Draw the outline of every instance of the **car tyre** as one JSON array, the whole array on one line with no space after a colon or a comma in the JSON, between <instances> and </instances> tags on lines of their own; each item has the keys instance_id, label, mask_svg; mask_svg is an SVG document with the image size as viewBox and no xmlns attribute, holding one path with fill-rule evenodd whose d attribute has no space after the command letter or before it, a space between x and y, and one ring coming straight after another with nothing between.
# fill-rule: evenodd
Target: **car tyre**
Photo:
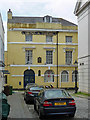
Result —
<instances>
[{"instance_id":1,"label":"car tyre","mask_svg":"<svg viewBox=\"0 0 90 120\"><path fill-rule=\"evenodd\" d=\"M75 115L76 114L71 114L68 116L73 118Z\"/></svg>"},{"instance_id":2,"label":"car tyre","mask_svg":"<svg viewBox=\"0 0 90 120\"><path fill-rule=\"evenodd\" d=\"M7 120L7 117L4 117L0 120Z\"/></svg>"},{"instance_id":3,"label":"car tyre","mask_svg":"<svg viewBox=\"0 0 90 120\"><path fill-rule=\"evenodd\" d=\"M24 102L26 100L24 96Z\"/></svg>"},{"instance_id":4,"label":"car tyre","mask_svg":"<svg viewBox=\"0 0 90 120\"><path fill-rule=\"evenodd\" d=\"M28 102L25 98L25 103L28 104Z\"/></svg>"}]
</instances>

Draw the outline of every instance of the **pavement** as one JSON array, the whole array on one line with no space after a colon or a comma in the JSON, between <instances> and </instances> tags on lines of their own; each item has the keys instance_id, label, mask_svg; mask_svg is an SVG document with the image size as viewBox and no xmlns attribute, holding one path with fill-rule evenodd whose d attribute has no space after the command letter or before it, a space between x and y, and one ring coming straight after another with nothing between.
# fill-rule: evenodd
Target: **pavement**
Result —
<instances>
[{"instance_id":1,"label":"pavement","mask_svg":"<svg viewBox=\"0 0 90 120\"><path fill-rule=\"evenodd\" d=\"M9 116L7 117L12 118L33 118L34 117L32 113L31 115L27 106L28 105L24 103L25 101L23 99L21 92L15 92L17 93L13 93L13 94L8 96L8 103L9 103L11 107Z\"/></svg>"},{"instance_id":2,"label":"pavement","mask_svg":"<svg viewBox=\"0 0 90 120\"><path fill-rule=\"evenodd\" d=\"M75 90L67 90L70 94L72 96L80 97L81 98L85 98L90 100L90 96L80 94L79 96L79 94L75 94Z\"/></svg>"}]
</instances>

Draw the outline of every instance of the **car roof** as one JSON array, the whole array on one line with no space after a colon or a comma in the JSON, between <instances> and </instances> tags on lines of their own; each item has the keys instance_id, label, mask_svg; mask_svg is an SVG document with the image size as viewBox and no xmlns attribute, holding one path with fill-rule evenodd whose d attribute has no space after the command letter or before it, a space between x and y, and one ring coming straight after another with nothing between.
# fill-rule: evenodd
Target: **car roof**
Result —
<instances>
[{"instance_id":1,"label":"car roof","mask_svg":"<svg viewBox=\"0 0 90 120\"><path fill-rule=\"evenodd\" d=\"M55 88L51 89L51 88L47 89L44 89L44 91L49 91L54 90L52 91L59 90L64 90L66 89Z\"/></svg>"},{"instance_id":2,"label":"car roof","mask_svg":"<svg viewBox=\"0 0 90 120\"><path fill-rule=\"evenodd\" d=\"M63 91L61 90L68 92L64 89L58 88L51 88L45 89L45 87L42 91L44 92L49 91L53 90L51 91L57 91L58 90Z\"/></svg>"}]
</instances>

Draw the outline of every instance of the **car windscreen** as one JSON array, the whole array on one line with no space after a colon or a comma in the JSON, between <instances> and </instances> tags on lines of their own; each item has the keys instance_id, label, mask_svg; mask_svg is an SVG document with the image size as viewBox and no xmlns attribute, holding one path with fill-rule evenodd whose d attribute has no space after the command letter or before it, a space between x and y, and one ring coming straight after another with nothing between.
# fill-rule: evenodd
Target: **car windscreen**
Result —
<instances>
[{"instance_id":1,"label":"car windscreen","mask_svg":"<svg viewBox=\"0 0 90 120\"><path fill-rule=\"evenodd\" d=\"M71 97L66 91L62 90L48 90L46 91L45 92L45 98L49 99L58 98L64 98Z\"/></svg>"},{"instance_id":2,"label":"car windscreen","mask_svg":"<svg viewBox=\"0 0 90 120\"><path fill-rule=\"evenodd\" d=\"M30 90L42 90L44 88L35 87L31 87Z\"/></svg>"}]
</instances>

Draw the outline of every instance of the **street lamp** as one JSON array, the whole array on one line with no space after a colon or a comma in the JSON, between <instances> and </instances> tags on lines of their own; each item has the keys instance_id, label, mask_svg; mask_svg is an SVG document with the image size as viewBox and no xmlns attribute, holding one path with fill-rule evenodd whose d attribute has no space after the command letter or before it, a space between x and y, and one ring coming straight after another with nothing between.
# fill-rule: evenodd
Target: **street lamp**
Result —
<instances>
[{"instance_id":1,"label":"street lamp","mask_svg":"<svg viewBox=\"0 0 90 120\"><path fill-rule=\"evenodd\" d=\"M57 89L58 87L58 30L57 33L57 45L56 43L57 47Z\"/></svg>"},{"instance_id":2,"label":"street lamp","mask_svg":"<svg viewBox=\"0 0 90 120\"><path fill-rule=\"evenodd\" d=\"M77 83L77 66L75 66L75 92L76 94L78 90ZM78 65L78 62L75 60L74 64L77 65Z\"/></svg>"}]
</instances>

